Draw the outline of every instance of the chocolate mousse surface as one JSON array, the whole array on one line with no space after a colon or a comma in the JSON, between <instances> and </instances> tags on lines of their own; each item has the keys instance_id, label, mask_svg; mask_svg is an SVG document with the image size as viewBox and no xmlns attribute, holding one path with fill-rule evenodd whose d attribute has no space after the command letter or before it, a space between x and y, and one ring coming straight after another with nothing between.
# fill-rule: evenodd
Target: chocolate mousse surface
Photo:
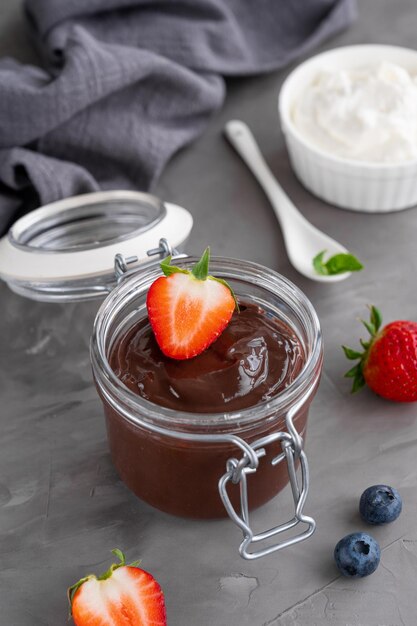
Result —
<instances>
[{"instance_id":1,"label":"chocolate mousse surface","mask_svg":"<svg viewBox=\"0 0 417 626\"><path fill-rule=\"evenodd\" d=\"M179 411L203 413L214 413L235 411L254 406L277 395L296 379L305 362L305 355L299 338L287 324L253 304L241 302L239 311L235 311L228 326L214 343L200 355L187 360L177 360L166 357L159 348L147 318L139 321L117 340L111 352L109 360L111 368L129 389L155 404Z\"/></svg>"}]
</instances>

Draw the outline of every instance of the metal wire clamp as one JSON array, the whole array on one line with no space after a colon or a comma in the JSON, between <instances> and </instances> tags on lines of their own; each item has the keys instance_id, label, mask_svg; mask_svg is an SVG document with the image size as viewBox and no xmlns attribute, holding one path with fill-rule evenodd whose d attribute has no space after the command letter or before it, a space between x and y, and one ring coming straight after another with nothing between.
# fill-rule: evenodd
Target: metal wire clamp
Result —
<instances>
[{"instance_id":1,"label":"metal wire clamp","mask_svg":"<svg viewBox=\"0 0 417 626\"><path fill-rule=\"evenodd\" d=\"M250 446L258 459L255 464L246 451L240 460L232 458L227 461L226 472L219 481L219 493L229 517L242 530L244 538L239 547L239 553L244 559L252 560L265 556L306 539L314 533L316 526L315 520L311 517L304 515L303 511L309 487L309 474L307 458L302 448L303 442L293 423L293 419L298 409L297 405L287 413L286 420L287 432L276 432L255 441ZM294 517L288 521L263 532L255 534L250 525L249 515L247 475L255 472L260 459L265 455L265 446L277 441L281 442L282 452L271 461L274 466L286 460L294 504ZM277 543L268 546L255 551L249 551L252 545L289 531L300 524L307 525L306 529L298 534L290 536ZM240 485L240 514L237 513L232 504L227 491L227 486L229 482ZM299 481L296 468L297 461L299 461Z\"/></svg>"},{"instance_id":2,"label":"metal wire clamp","mask_svg":"<svg viewBox=\"0 0 417 626\"><path fill-rule=\"evenodd\" d=\"M131 275L138 271L137 264L139 260L137 256L132 256L126 257L119 253L115 255L114 264L114 272L117 283L119 283ZM161 238L158 243L160 243L158 247L147 251L147 257L158 257L162 259L172 255L177 257L186 255L180 255L177 250L171 246L167 239ZM142 270L150 264L157 263L153 260L146 263L141 264Z\"/></svg>"}]
</instances>

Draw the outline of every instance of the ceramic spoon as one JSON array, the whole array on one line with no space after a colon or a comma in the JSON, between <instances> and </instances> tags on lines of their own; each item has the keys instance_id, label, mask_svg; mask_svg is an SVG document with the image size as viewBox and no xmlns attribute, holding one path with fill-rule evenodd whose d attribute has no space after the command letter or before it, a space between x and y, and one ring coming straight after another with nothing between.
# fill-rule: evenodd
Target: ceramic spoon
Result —
<instances>
[{"instance_id":1,"label":"ceramic spoon","mask_svg":"<svg viewBox=\"0 0 417 626\"><path fill-rule=\"evenodd\" d=\"M332 275L319 275L313 268L312 260L321 250L326 250L325 260L336 254L349 252L342 245L312 225L299 211L286 194L268 167L248 126L240 120L230 120L225 127L225 135L254 175L266 194L273 208L281 227L287 253L290 261L298 272L310 279L322 282L336 282L345 279L350 276L350 272Z\"/></svg>"}]
</instances>

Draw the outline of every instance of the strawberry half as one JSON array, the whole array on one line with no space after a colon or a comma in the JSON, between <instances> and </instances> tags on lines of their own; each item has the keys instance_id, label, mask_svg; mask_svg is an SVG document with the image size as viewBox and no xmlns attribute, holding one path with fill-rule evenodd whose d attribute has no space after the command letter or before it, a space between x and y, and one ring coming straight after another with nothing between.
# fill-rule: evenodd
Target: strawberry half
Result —
<instances>
[{"instance_id":1,"label":"strawberry half","mask_svg":"<svg viewBox=\"0 0 417 626\"><path fill-rule=\"evenodd\" d=\"M111 565L108 571L98 577L90 575L80 580L68 590L68 597L70 604L72 617L76 626L166 626L166 612L163 594L159 585L152 575L138 567L138 562L126 566L124 554L120 550L116 549L111 551L120 559L120 563Z\"/></svg>"},{"instance_id":2,"label":"strawberry half","mask_svg":"<svg viewBox=\"0 0 417 626\"><path fill-rule=\"evenodd\" d=\"M162 352L167 356L178 360L191 358L203 352L223 331L228 324L237 305L232 289L226 282L208 274L210 254L208 247L198 262L190 271L170 265L171 256L164 260L160 265L165 276L159 278L151 285L147 297L148 316L157 342Z\"/></svg>"},{"instance_id":3,"label":"strawberry half","mask_svg":"<svg viewBox=\"0 0 417 626\"><path fill-rule=\"evenodd\" d=\"M371 306L370 322L362 321L372 337L367 341L359 340L365 352L359 352L342 345L347 358L353 360L360 359L359 363L349 370L344 376L353 378L352 393L358 390L366 384L377 394L387 399L399 402L412 402L417 401L417 323L410 321L395 321L380 329L383 321L378 308Z\"/></svg>"}]
</instances>

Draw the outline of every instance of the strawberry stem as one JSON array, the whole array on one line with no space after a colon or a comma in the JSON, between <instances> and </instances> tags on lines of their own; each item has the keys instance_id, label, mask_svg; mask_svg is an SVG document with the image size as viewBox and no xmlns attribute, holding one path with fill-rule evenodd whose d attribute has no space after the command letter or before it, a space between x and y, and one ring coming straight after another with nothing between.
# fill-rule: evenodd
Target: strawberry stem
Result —
<instances>
[{"instance_id":1,"label":"strawberry stem","mask_svg":"<svg viewBox=\"0 0 417 626\"><path fill-rule=\"evenodd\" d=\"M194 277L198 280L202 280L203 281L207 279L209 267L210 255L210 247L207 247L199 261L193 267L191 272Z\"/></svg>"},{"instance_id":2,"label":"strawberry stem","mask_svg":"<svg viewBox=\"0 0 417 626\"><path fill-rule=\"evenodd\" d=\"M166 257L160 264L161 269L164 275L167 277L177 273L181 273L193 276L196 280L204 281L208 279L216 281L222 284L229 289L234 300L236 309L239 313L239 308L237 300L233 290L229 284L223 279L222 279L208 275L210 258L210 247L207 247L200 259L193 267L191 271L187 270L171 265L171 256Z\"/></svg>"},{"instance_id":3,"label":"strawberry stem","mask_svg":"<svg viewBox=\"0 0 417 626\"><path fill-rule=\"evenodd\" d=\"M374 324L371 322L366 322L365 320L361 320L364 325L372 337L374 337L376 333L376 330Z\"/></svg>"},{"instance_id":4,"label":"strawberry stem","mask_svg":"<svg viewBox=\"0 0 417 626\"><path fill-rule=\"evenodd\" d=\"M120 565L125 565L126 561L124 553L119 549L117 548L113 549L111 551L115 556L119 558L120 562Z\"/></svg>"},{"instance_id":5,"label":"strawberry stem","mask_svg":"<svg viewBox=\"0 0 417 626\"><path fill-rule=\"evenodd\" d=\"M382 324L382 316L380 311L376 307L372 305L373 306L369 306L370 312L370 319L376 331L377 333Z\"/></svg>"},{"instance_id":6,"label":"strawberry stem","mask_svg":"<svg viewBox=\"0 0 417 626\"><path fill-rule=\"evenodd\" d=\"M72 613L72 603L75 595L79 588L86 582L91 579L96 579L100 581L106 580L111 577L112 573L117 569L121 567L126 566L126 559L124 553L120 549L116 548L110 551L121 561L118 563L113 563L107 571L102 574L98 576L90 574L82 578L73 585L67 589L67 595L70 607L70 617ZM129 564L128 567L138 567L141 561L136 561Z\"/></svg>"},{"instance_id":7,"label":"strawberry stem","mask_svg":"<svg viewBox=\"0 0 417 626\"><path fill-rule=\"evenodd\" d=\"M72 605L73 599L75 595L78 590L82 585L83 584L92 578L96 577L92 574L82 578L73 585L67 589L67 596L69 603L70 607L69 610L69 617L71 617L72 613Z\"/></svg>"},{"instance_id":8,"label":"strawberry stem","mask_svg":"<svg viewBox=\"0 0 417 626\"><path fill-rule=\"evenodd\" d=\"M230 292L233 298L235 303L235 307L238 313L240 310L238 302L235 294L228 282L223 279L222 279L215 277L209 275L208 278L209 280L213 280L223 285L230 290Z\"/></svg>"},{"instance_id":9,"label":"strawberry stem","mask_svg":"<svg viewBox=\"0 0 417 626\"><path fill-rule=\"evenodd\" d=\"M176 273L180 273L189 274L188 270L184 270L175 266L170 265L172 256L168 256L160 263L160 267L166 277L168 277Z\"/></svg>"},{"instance_id":10,"label":"strawberry stem","mask_svg":"<svg viewBox=\"0 0 417 626\"><path fill-rule=\"evenodd\" d=\"M361 320L364 325L372 337L367 341L360 339L360 342L365 351L361 352L357 351L346 346L342 346L346 357L350 360L360 360L357 364L345 373L345 377L354 379L351 391L353 393L357 392L360 389L366 384L363 374L363 368L368 357L369 351L376 335L382 324L382 316L380 312L374 305L369 307L370 311L370 320L369 322Z\"/></svg>"}]
</instances>

